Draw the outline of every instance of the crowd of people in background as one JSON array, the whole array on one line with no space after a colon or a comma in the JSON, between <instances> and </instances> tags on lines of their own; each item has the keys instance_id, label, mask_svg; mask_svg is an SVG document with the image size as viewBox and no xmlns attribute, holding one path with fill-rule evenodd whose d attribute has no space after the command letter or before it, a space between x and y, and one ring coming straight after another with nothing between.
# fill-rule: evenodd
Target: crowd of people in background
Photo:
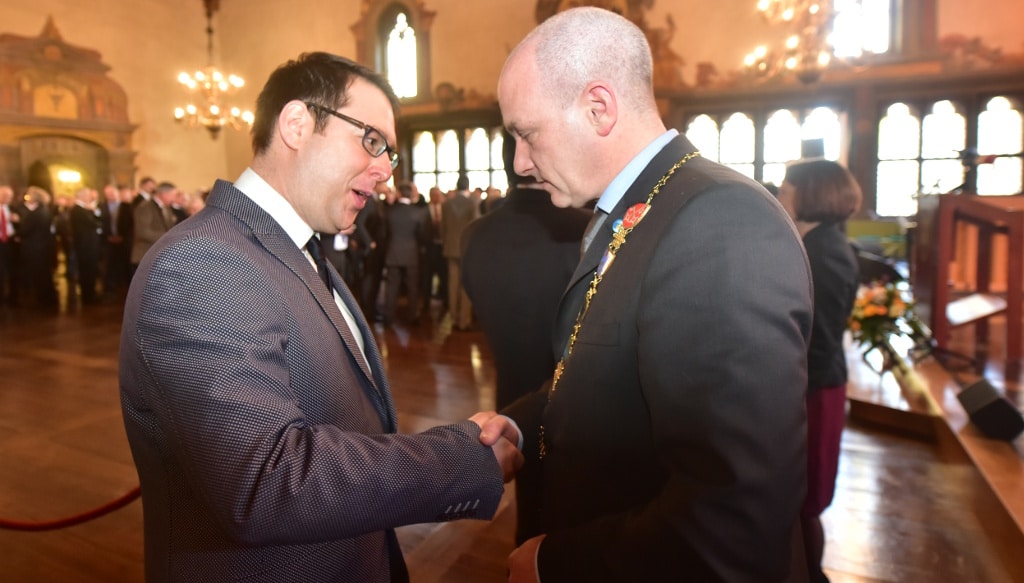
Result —
<instances>
[{"instance_id":1,"label":"crowd of people in background","mask_svg":"<svg viewBox=\"0 0 1024 583\"><path fill-rule=\"evenodd\" d=\"M351 230L338 234L320 234L325 254L354 293L368 319L389 326L398 320L417 326L428 314L450 314L451 330L462 331L477 329L471 304L465 293L459 273L462 234L470 222L500 207L505 194L495 188L470 188L465 176L459 178L454 189L446 191L433 186L425 197L413 183L399 183L396 189L385 183L377 185L378 198L368 200Z\"/></svg>"},{"instance_id":2,"label":"crowd of people in background","mask_svg":"<svg viewBox=\"0 0 1024 583\"><path fill-rule=\"evenodd\" d=\"M127 185L107 184L100 191L84 186L69 194L53 195L41 186L28 186L19 197L12 186L0 184L0 303L9 306L20 306L56 311L61 305L59 290L64 290L68 308L120 301L127 289L134 267L151 244L164 232L203 207L205 192L190 193L177 188L173 183L144 177L136 188Z\"/></svg>"},{"instance_id":3,"label":"crowd of people in background","mask_svg":"<svg viewBox=\"0 0 1024 583\"><path fill-rule=\"evenodd\" d=\"M0 185L0 304L58 310L62 288L71 306L120 301L144 253L164 232L203 208L206 192L186 192L170 182L143 177L136 188L109 183L100 190L83 186L71 195L54 196L39 186L29 186L20 197L10 185ZM446 192L434 186L425 197L413 183L379 184L377 200L371 199L350 232L320 235L325 254L349 285L369 319L391 325L397 318L413 326L431 311L432 301L443 315L453 304L452 329L474 330L473 312L458 275L461 233L471 221L501 206L504 193L495 188L469 188L464 176L455 188Z\"/></svg>"}]
</instances>

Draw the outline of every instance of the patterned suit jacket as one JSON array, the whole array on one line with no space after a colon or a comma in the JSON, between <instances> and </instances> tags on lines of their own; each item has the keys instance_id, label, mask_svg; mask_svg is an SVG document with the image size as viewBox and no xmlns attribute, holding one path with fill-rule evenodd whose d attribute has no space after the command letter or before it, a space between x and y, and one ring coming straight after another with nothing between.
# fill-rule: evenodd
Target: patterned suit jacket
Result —
<instances>
[{"instance_id":1,"label":"patterned suit jacket","mask_svg":"<svg viewBox=\"0 0 1024 583\"><path fill-rule=\"evenodd\" d=\"M697 157L681 167L654 198L648 213L634 228L600 282L556 390L529 394L506 410L525 432L527 464L540 464L543 472L542 514L547 535L539 550L541 581L701 581L762 582L800 579L804 571L797 518L805 488L805 418L806 356L812 311L810 273L798 234L780 205L761 186L718 164ZM561 358L592 278L612 238L613 226L634 205L644 202L658 180L694 147L680 135L655 156L604 222L571 279L558 311L555 354ZM539 427L543 425L547 454L539 461Z\"/></svg>"},{"instance_id":2,"label":"patterned suit jacket","mask_svg":"<svg viewBox=\"0 0 1024 583\"><path fill-rule=\"evenodd\" d=\"M333 283L352 312L365 341L365 359L336 304L305 255L271 216L227 182L217 181L204 210L158 241L137 270L127 298L120 357L120 382L124 419L143 494L147 581L188 582L242 580L255 582L398 581L408 578L392 528L402 524L493 516L503 490L501 472L492 452L478 443L479 429L469 420L414 435L396 435L395 410L373 335L340 277L331 269Z\"/></svg>"}]
</instances>

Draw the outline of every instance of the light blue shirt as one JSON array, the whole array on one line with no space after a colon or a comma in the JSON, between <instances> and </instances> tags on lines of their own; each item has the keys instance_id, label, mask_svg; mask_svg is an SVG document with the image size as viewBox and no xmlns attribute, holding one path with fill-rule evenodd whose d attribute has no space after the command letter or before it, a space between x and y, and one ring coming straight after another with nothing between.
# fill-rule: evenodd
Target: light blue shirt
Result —
<instances>
[{"instance_id":1,"label":"light blue shirt","mask_svg":"<svg viewBox=\"0 0 1024 583\"><path fill-rule=\"evenodd\" d=\"M607 213L611 212L620 201L628 189L636 180L639 175L655 156L673 139L680 134L676 129L670 129L654 140L626 165L607 187L599 198L596 207Z\"/></svg>"}]
</instances>

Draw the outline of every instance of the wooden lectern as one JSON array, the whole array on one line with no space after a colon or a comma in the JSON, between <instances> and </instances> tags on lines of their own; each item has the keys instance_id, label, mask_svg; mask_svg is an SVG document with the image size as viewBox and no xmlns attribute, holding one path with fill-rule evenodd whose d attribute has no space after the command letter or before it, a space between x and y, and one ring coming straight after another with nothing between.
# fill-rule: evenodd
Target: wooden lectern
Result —
<instances>
[{"instance_id":1,"label":"wooden lectern","mask_svg":"<svg viewBox=\"0 0 1024 583\"><path fill-rule=\"evenodd\" d=\"M988 317L1000 312L1006 314L1006 378L1016 379L1020 373L1022 353L1022 287L1024 283L1024 196L981 196L970 194L923 195L918 201L919 207L911 260L911 280L922 318L930 324L936 345L947 349L951 328L974 323L976 352L982 357L987 356ZM949 269L958 247L965 245L963 224L973 225L977 232L976 274L972 293L953 300ZM1005 235L1008 249L1006 268L1006 295L992 293L992 242L995 235Z\"/></svg>"}]
</instances>

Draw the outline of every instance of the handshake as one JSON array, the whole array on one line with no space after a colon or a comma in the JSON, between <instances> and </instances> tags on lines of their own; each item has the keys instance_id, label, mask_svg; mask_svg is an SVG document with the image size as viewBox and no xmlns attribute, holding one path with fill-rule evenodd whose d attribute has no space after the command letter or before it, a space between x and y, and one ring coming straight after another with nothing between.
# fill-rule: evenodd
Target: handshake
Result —
<instances>
[{"instance_id":1,"label":"handshake","mask_svg":"<svg viewBox=\"0 0 1024 583\"><path fill-rule=\"evenodd\" d=\"M505 484L511 481L524 462L524 458L518 446L521 440L520 431L510 419L493 411L475 413L470 419L481 428L480 440L482 444L491 448L502 470Z\"/></svg>"}]
</instances>

